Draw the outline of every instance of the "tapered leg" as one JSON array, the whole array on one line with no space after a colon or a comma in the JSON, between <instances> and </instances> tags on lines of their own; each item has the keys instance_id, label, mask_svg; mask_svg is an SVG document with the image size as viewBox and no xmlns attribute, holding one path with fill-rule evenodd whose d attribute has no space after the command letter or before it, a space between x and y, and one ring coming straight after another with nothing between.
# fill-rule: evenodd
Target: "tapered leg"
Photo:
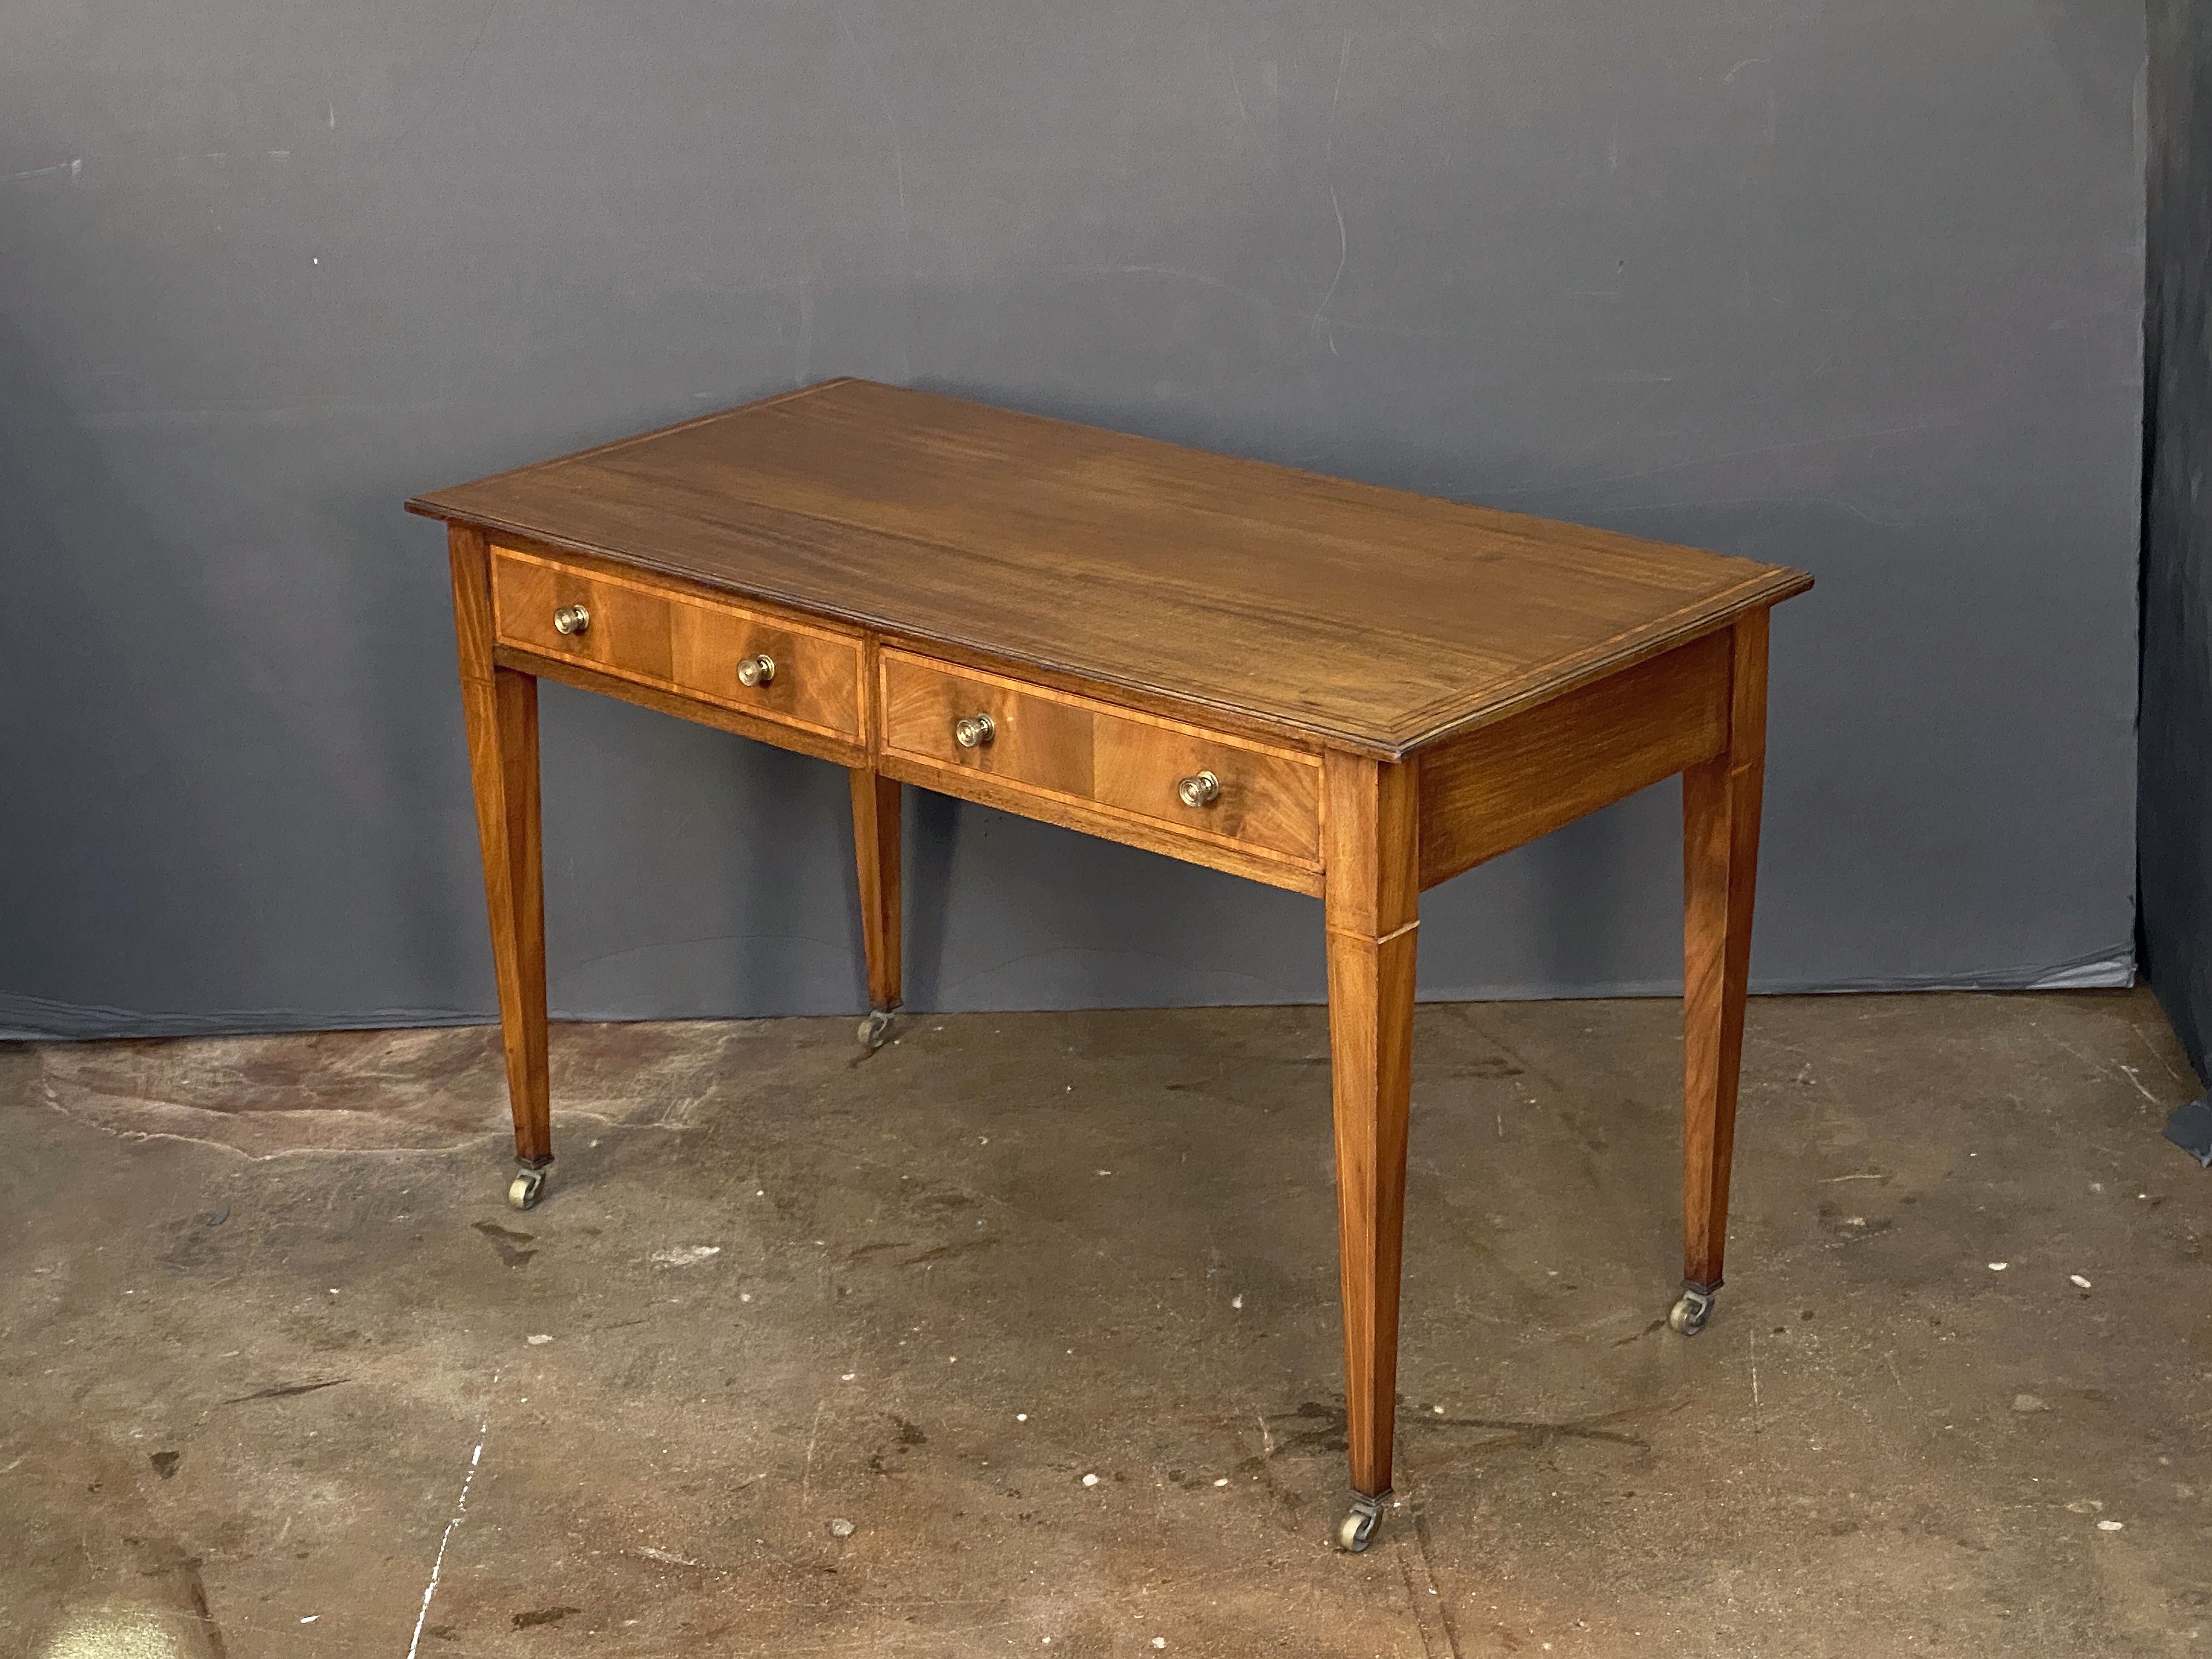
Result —
<instances>
[{"instance_id":1,"label":"tapered leg","mask_svg":"<svg viewBox=\"0 0 2212 1659\"><path fill-rule=\"evenodd\" d=\"M884 1013L896 1007L902 1000L901 786L896 781L860 767L848 770L859 889L872 1012Z\"/></svg>"},{"instance_id":2,"label":"tapered leg","mask_svg":"<svg viewBox=\"0 0 2212 1659\"><path fill-rule=\"evenodd\" d=\"M1333 1091L1351 1482L1356 1494L1378 1499L1391 1488L1400 1289L1417 927L1416 805L1413 768L1332 754L1325 761L1328 836L1325 891ZM1346 1534L1351 1547L1364 1547L1365 1535Z\"/></svg>"},{"instance_id":3,"label":"tapered leg","mask_svg":"<svg viewBox=\"0 0 2212 1659\"><path fill-rule=\"evenodd\" d=\"M536 678L493 665L488 548L482 533L456 525L448 530L461 683L518 1160L532 1170L551 1163ZM526 1194L512 1194L519 1204L534 1200L537 1187L530 1183Z\"/></svg>"},{"instance_id":4,"label":"tapered leg","mask_svg":"<svg viewBox=\"0 0 2212 1659\"><path fill-rule=\"evenodd\" d=\"M1685 900L1684 1278L1687 1313L1678 1304L1676 1328L1696 1329L1723 1278L1729 1176L1742 1042L1763 779L1767 617L1763 611L1739 621L1735 629L1729 742L1724 753L1683 774Z\"/></svg>"}]
</instances>

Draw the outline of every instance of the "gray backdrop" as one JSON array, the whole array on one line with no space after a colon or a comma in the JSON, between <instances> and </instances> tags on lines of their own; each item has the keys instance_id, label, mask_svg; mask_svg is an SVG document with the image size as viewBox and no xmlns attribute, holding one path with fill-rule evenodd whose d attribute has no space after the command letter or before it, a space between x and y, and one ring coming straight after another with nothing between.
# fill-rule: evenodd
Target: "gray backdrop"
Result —
<instances>
[{"instance_id":1,"label":"gray backdrop","mask_svg":"<svg viewBox=\"0 0 2212 1659\"><path fill-rule=\"evenodd\" d=\"M161 1031L479 1017L492 1006L439 532L399 513L405 495L832 374L854 373L1808 568L1821 585L1778 613L1757 981L1763 988L2122 982L2130 975L2145 19L2137 0L1485 0L1480 3L1126 0L458 4L417 0L9 0L0 9L0 1025L21 1032ZM862 1000L842 774L556 686L544 700L552 994L559 1012L630 1016L849 1010ZM1310 999L1322 987L1316 904L910 791L910 1000L937 1008ZM1668 785L1431 895L1420 974L1429 997L1666 989L1679 982L1677 795Z\"/></svg>"}]
</instances>

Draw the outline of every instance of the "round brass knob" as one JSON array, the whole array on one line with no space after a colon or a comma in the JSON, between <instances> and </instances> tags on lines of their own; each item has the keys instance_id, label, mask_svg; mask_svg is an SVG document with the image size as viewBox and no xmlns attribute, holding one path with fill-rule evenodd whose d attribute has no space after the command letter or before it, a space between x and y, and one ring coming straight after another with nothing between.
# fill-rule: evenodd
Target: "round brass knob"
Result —
<instances>
[{"instance_id":1,"label":"round brass knob","mask_svg":"<svg viewBox=\"0 0 2212 1659\"><path fill-rule=\"evenodd\" d=\"M586 607L581 605L568 605L557 608L554 613L553 621L556 632L563 635L577 635L586 633L590 624L590 615Z\"/></svg>"},{"instance_id":2,"label":"round brass knob","mask_svg":"<svg viewBox=\"0 0 2212 1659\"><path fill-rule=\"evenodd\" d=\"M994 722L987 713L957 719L953 725L953 738L961 748L972 750L992 743L995 736Z\"/></svg>"},{"instance_id":3,"label":"round brass knob","mask_svg":"<svg viewBox=\"0 0 2212 1659\"><path fill-rule=\"evenodd\" d=\"M1179 780L1176 792L1182 804L1188 807L1198 808L1211 805L1218 799L1222 787L1218 776L1209 769Z\"/></svg>"},{"instance_id":4,"label":"round brass knob","mask_svg":"<svg viewBox=\"0 0 2212 1659\"><path fill-rule=\"evenodd\" d=\"M762 653L743 659L737 670L737 678L741 684L749 688L766 685L773 682L776 671L775 662L770 655Z\"/></svg>"}]
</instances>

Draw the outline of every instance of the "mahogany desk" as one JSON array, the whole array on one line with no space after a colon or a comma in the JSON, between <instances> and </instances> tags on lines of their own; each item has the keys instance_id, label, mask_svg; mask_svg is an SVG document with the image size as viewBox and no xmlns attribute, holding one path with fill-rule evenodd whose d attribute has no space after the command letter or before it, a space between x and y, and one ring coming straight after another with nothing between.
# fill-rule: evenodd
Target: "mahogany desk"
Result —
<instances>
[{"instance_id":1,"label":"mahogany desk","mask_svg":"<svg viewBox=\"0 0 2212 1659\"><path fill-rule=\"evenodd\" d=\"M860 1037L880 1043L901 996L900 786L908 782L1311 895L1324 902L1352 1490L1340 1543L1365 1548L1390 1485L1419 891L1677 772L1683 775L1686 984L1684 1291L1670 1322L1684 1334L1702 1327L1720 1284L1760 809L1769 608L1812 585L1790 569L1307 474L869 382L843 379L421 497L407 507L447 523L462 682L519 1160L510 1201L534 1204L550 1160L536 683L545 677L820 757L849 769L871 1006Z\"/></svg>"}]
</instances>

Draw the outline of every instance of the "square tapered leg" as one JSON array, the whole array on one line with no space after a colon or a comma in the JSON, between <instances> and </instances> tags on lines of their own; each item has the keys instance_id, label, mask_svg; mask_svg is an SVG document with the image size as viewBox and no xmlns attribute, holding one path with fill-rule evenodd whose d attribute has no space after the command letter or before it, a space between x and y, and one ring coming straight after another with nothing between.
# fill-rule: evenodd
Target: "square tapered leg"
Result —
<instances>
[{"instance_id":1,"label":"square tapered leg","mask_svg":"<svg viewBox=\"0 0 2212 1659\"><path fill-rule=\"evenodd\" d=\"M1331 754L1325 763L1327 847L1325 890L1332 1073L1351 1483L1357 1498L1380 1500L1391 1488L1417 922L1416 805L1413 768ZM1346 1541L1364 1548L1357 1510Z\"/></svg>"},{"instance_id":2,"label":"square tapered leg","mask_svg":"<svg viewBox=\"0 0 2212 1659\"><path fill-rule=\"evenodd\" d=\"M495 665L488 548L483 533L454 525L449 531L460 677L518 1162L532 1176L551 1162L536 678ZM534 1201L542 1179L519 1178L510 1197L524 1206Z\"/></svg>"},{"instance_id":3,"label":"square tapered leg","mask_svg":"<svg viewBox=\"0 0 2212 1659\"><path fill-rule=\"evenodd\" d=\"M1702 1326L1723 1278L1731 1160L1742 1045L1763 780L1767 618L1764 611L1744 617L1734 626L1729 744L1722 753L1683 774L1685 899L1684 1295L1672 1322L1686 1334Z\"/></svg>"},{"instance_id":4,"label":"square tapered leg","mask_svg":"<svg viewBox=\"0 0 2212 1659\"><path fill-rule=\"evenodd\" d=\"M901 784L869 769L854 767L848 771L860 901L869 988L870 1012L861 1025L861 1040L872 1048L889 1030L890 1015L902 1002Z\"/></svg>"}]
</instances>

